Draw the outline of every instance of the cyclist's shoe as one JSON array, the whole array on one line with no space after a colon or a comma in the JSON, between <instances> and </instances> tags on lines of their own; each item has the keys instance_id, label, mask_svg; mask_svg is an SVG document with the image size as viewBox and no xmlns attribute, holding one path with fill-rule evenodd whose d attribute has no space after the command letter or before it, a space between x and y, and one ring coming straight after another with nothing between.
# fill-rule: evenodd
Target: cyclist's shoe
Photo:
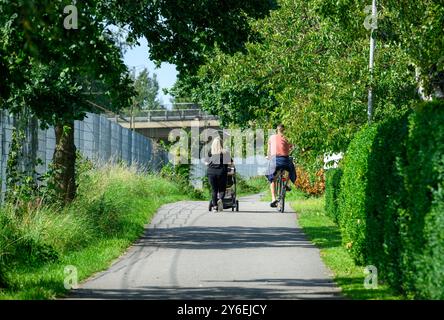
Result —
<instances>
[{"instance_id":1,"label":"cyclist's shoe","mask_svg":"<svg viewBox=\"0 0 444 320\"><path fill-rule=\"evenodd\" d=\"M223 203L222 199L219 199L217 203L217 209L220 213L221 212L223 211Z\"/></svg>"},{"instance_id":2,"label":"cyclist's shoe","mask_svg":"<svg viewBox=\"0 0 444 320\"><path fill-rule=\"evenodd\" d=\"M278 201L276 200L270 203L270 207L274 207L273 208L277 207Z\"/></svg>"},{"instance_id":3,"label":"cyclist's shoe","mask_svg":"<svg viewBox=\"0 0 444 320\"><path fill-rule=\"evenodd\" d=\"M218 212L217 207L213 207L212 211L213 213L217 213Z\"/></svg>"},{"instance_id":4,"label":"cyclist's shoe","mask_svg":"<svg viewBox=\"0 0 444 320\"><path fill-rule=\"evenodd\" d=\"M288 192L291 191L291 188L288 184L286 187L286 191Z\"/></svg>"}]
</instances>

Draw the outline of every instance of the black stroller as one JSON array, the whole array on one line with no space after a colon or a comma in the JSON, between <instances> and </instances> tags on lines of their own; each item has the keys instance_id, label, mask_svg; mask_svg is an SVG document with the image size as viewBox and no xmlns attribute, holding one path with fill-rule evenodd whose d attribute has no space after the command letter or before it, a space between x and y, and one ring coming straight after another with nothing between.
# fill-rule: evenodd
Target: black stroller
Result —
<instances>
[{"instance_id":1,"label":"black stroller","mask_svg":"<svg viewBox=\"0 0 444 320\"><path fill-rule=\"evenodd\" d=\"M227 183L225 191L225 196L223 200L223 208L226 209L232 208L232 211L236 210L238 213L239 209L239 202L236 197L237 196L236 177L236 169L234 165L235 164L229 164L228 167L227 179ZM209 211L213 210L212 209L212 202L210 199L209 204Z\"/></svg>"}]
</instances>

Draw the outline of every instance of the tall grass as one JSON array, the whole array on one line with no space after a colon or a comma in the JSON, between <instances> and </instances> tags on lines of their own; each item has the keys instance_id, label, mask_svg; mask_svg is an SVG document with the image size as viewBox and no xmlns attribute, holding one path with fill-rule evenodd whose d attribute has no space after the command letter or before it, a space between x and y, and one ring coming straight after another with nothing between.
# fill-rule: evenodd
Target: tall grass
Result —
<instances>
[{"instance_id":1,"label":"tall grass","mask_svg":"<svg viewBox=\"0 0 444 320\"><path fill-rule=\"evenodd\" d=\"M30 203L26 205L6 205L0 208L0 299L42 299L53 298L65 292L63 285L64 276L63 271L66 265L75 265L78 269L80 280L105 268L142 234L145 224L162 204L191 198L188 190L170 179L160 177L156 175L137 172L136 168L109 164L99 169L90 168L79 175L78 195L72 204L64 207L54 204Z\"/></svg>"}]
</instances>

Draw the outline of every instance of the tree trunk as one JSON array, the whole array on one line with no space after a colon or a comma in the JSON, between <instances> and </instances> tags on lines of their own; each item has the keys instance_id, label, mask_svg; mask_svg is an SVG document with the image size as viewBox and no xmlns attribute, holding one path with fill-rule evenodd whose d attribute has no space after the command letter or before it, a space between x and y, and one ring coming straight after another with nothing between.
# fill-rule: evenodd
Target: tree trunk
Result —
<instances>
[{"instance_id":1,"label":"tree trunk","mask_svg":"<svg viewBox=\"0 0 444 320\"><path fill-rule=\"evenodd\" d=\"M74 121L64 123L60 123L55 126L56 145L53 158L54 174L54 182L57 194L60 200L64 203L68 203L72 201L76 194L75 168L76 152L76 148L74 144Z\"/></svg>"}]
</instances>

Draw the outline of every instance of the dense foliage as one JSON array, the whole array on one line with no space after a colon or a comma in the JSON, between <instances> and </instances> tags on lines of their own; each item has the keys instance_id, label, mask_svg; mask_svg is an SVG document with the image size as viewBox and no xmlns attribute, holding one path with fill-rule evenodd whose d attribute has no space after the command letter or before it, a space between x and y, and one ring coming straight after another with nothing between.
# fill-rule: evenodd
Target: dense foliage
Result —
<instances>
[{"instance_id":1,"label":"dense foliage","mask_svg":"<svg viewBox=\"0 0 444 320\"><path fill-rule=\"evenodd\" d=\"M132 98L131 105L121 110L119 114L128 115L132 115L136 116L145 110L153 110L164 109L157 97L159 90L159 84L157 79L157 75L154 73L150 76L148 69L144 68L138 75L132 74L131 78L132 78L135 94Z\"/></svg>"},{"instance_id":2,"label":"dense foliage","mask_svg":"<svg viewBox=\"0 0 444 320\"><path fill-rule=\"evenodd\" d=\"M367 223L366 217L367 209L366 197L369 183L368 179L369 171L368 158L372 151L373 142L377 133L377 126L368 126L359 132L350 144L343 162L343 174L340 185L339 209L338 220L343 238L344 245L348 248L351 255L359 264L364 264L367 253L366 225Z\"/></svg>"},{"instance_id":3,"label":"dense foliage","mask_svg":"<svg viewBox=\"0 0 444 320\"><path fill-rule=\"evenodd\" d=\"M399 233L399 223L398 210L404 207L405 195L403 189L404 176L401 170L405 163L405 140L408 132L407 115L389 119L380 124L377 129L377 134L373 142L372 149L368 159L368 181L366 193L366 213L367 229L366 233L368 253L368 261L377 266L380 273L390 280L391 284L394 288L399 289L401 280L399 266L399 254L400 250Z\"/></svg>"},{"instance_id":4,"label":"dense foliage","mask_svg":"<svg viewBox=\"0 0 444 320\"><path fill-rule=\"evenodd\" d=\"M326 171L325 176L325 210L327 214L334 222L338 223L338 200L340 189L340 183L342 175L342 170L339 166L338 168L331 168Z\"/></svg>"},{"instance_id":5,"label":"dense foliage","mask_svg":"<svg viewBox=\"0 0 444 320\"><path fill-rule=\"evenodd\" d=\"M130 100L134 95L132 83L122 57L121 34L112 31L115 27L126 30L125 43L133 44L144 35L148 40L151 58L159 63L165 61L177 64L178 70L191 72L204 62L204 54L210 52L216 43L224 52L231 53L244 49L245 41L258 38L248 22L252 19L265 17L276 5L274 1L249 0L245 1L193 1L192 5L187 1L153 0L139 0L128 2L113 0L100 1L90 0L75 2L75 11L70 0L22 0L18 1L6 0L0 2L0 69L2 76L0 80L0 107L18 113L24 107L29 107L40 120L43 126L54 124L57 144L53 158L58 176L56 180L61 197L66 203L73 200L76 190L74 167L75 157L73 121L84 117L87 112L101 111L99 104L105 104L108 110L116 111L130 105ZM72 9L66 11L68 4Z\"/></svg>"},{"instance_id":6,"label":"dense foliage","mask_svg":"<svg viewBox=\"0 0 444 320\"><path fill-rule=\"evenodd\" d=\"M376 44L375 66L372 81L368 70L369 40L370 32L363 26L369 14L365 12L366 3L356 0L317 0L303 1L281 0L279 9L261 21L252 24L263 39L262 43L247 44L247 54L240 53L230 56L219 51L208 57L207 62L197 73L181 79L173 91L180 96L190 96L208 111L221 117L223 122L245 127L256 124L268 128L279 122L285 123L289 137L299 148L298 162L319 168L324 153L345 151L354 134L367 122L367 88L372 84L374 96L374 122L380 122L388 117L403 113L419 100L417 89L421 87L425 95L434 94L438 96L444 72L442 25L444 5L441 1L387 1L378 4L378 24L375 32Z\"/></svg>"},{"instance_id":7,"label":"dense foliage","mask_svg":"<svg viewBox=\"0 0 444 320\"><path fill-rule=\"evenodd\" d=\"M2 26L1 55L11 73L20 74L20 82L8 78L6 86L10 88L9 95L2 96L1 107L17 112L24 106L30 107L43 123L53 125L83 118L86 112L99 111L85 100L92 99L93 91L99 86L103 94L110 102L109 108L116 110L125 105L132 93L129 87L130 81L126 67L122 60L122 54L111 31L107 29L98 17L95 1L83 1L78 4L78 29L66 29L63 23L64 16L64 8L70 1L3 1L0 5L0 25Z\"/></svg>"},{"instance_id":8,"label":"dense foliage","mask_svg":"<svg viewBox=\"0 0 444 320\"><path fill-rule=\"evenodd\" d=\"M444 295L442 288L444 264L443 256L444 244L444 219L443 201L444 167L444 103L439 101L420 105L412 112L402 116L391 118L379 124L367 127L358 133L349 146L343 164L344 172L341 180L338 213L340 227L344 244L348 249L355 261L361 264L372 264L377 266L380 277L388 281L392 287L414 298L442 299Z\"/></svg>"},{"instance_id":9,"label":"dense foliage","mask_svg":"<svg viewBox=\"0 0 444 320\"><path fill-rule=\"evenodd\" d=\"M99 6L111 23L129 26L130 31L128 36L129 40L135 41L142 36L147 38L151 59L159 62L165 61L176 65L179 72L193 72L205 61L206 55L210 54L215 43L224 52L229 54L239 51L245 50L245 43L250 40L259 40L259 35L254 31L249 23L250 19L256 19L263 18L269 14L270 10L275 9L277 5L275 0L246 0L242 1L232 0L196 0L191 2L182 0L136 0L129 2L123 2L119 0L100 1Z\"/></svg>"},{"instance_id":10,"label":"dense foliage","mask_svg":"<svg viewBox=\"0 0 444 320\"><path fill-rule=\"evenodd\" d=\"M444 281L444 149L444 101L421 105L409 119L409 130L406 145L407 150L406 165L403 170L405 186L405 196L403 204L398 210L400 217L400 230L402 247L401 260L401 267L404 277L403 288L408 292L417 297L423 298L444 299L444 291L442 285Z\"/></svg>"},{"instance_id":11,"label":"dense foliage","mask_svg":"<svg viewBox=\"0 0 444 320\"><path fill-rule=\"evenodd\" d=\"M133 93L131 89L127 69L122 60L122 53L113 34L102 21L96 6L96 0L83 1L77 4L78 29L66 28L64 10L69 1L29 1L1 1L0 6L0 24L1 28L0 55L9 75L19 75L6 79L4 95L0 97L0 108L9 110L14 113L19 113L25 108L29 108L43 126L53 125L55 129L56 143L53 159L56 176L56 183L60 200L67 203L74 198L76 191L75 172L75 152L73 128L74 120L84 118L87 112L95 112L99 111L93 101L98 98L97 90L101 99L109 102L107 107L112 110L118 110L127 104Z\"/></svg>"},{"instance_id":12,"label":"dense foliage","mask_svg":"<svg viewBox=\"0 0 444 320\"><path fill-rule=\"evenodd\" d=\"M325 190L325 173L323 169L318 170L313 176L306 170L300 166L296 166L296 175L297 177L295 183L296 188L302 191L307 195L316 196L322 195Z\"/></svg>"}]
</instances>

